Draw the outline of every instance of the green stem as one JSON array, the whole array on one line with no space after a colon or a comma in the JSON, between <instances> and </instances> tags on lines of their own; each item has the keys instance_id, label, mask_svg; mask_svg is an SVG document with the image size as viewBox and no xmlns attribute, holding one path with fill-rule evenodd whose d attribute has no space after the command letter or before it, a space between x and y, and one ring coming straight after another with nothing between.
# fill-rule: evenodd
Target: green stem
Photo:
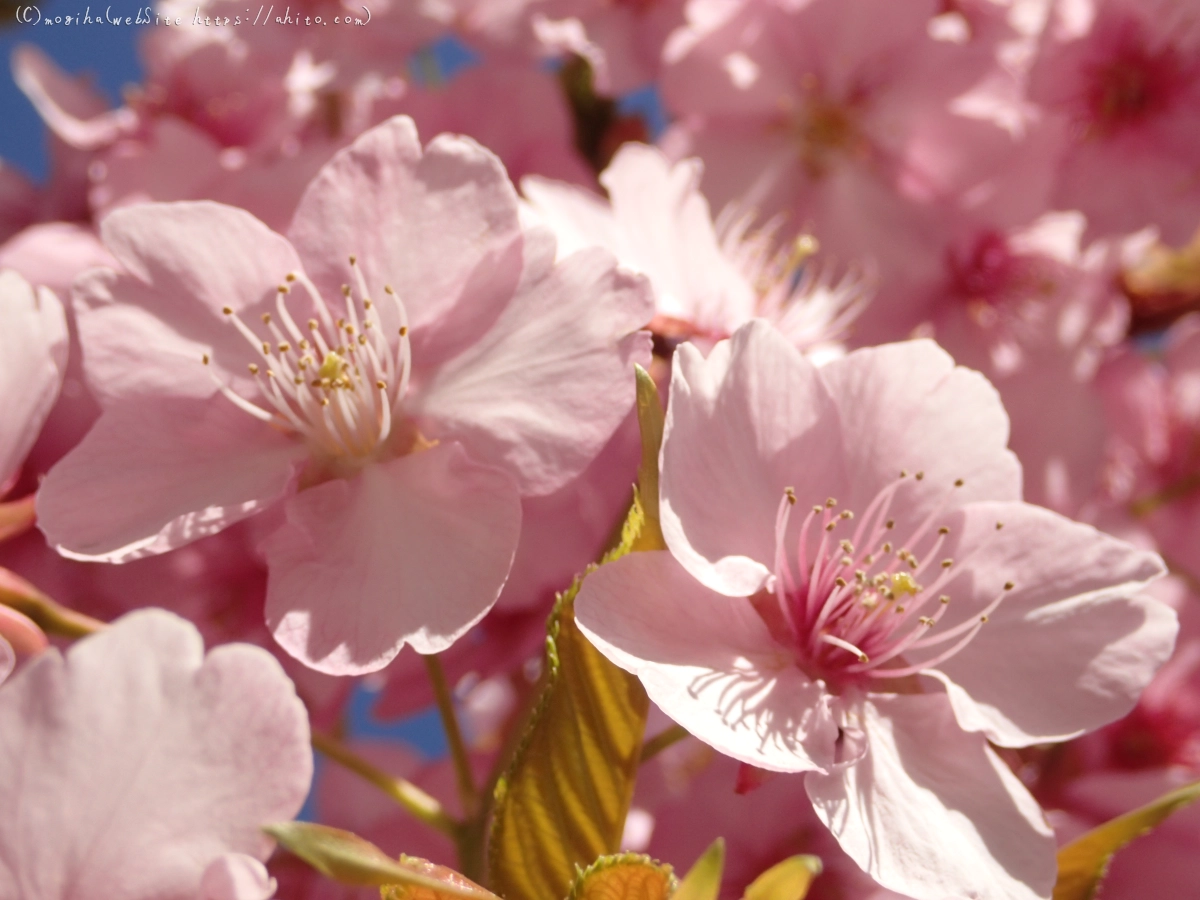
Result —
<instances>
[{"instance_id":1,"label":"green stem","mask_svg":"<svg viewBox=\"0 0 1200 900\"><path fill-rule=\"evenodd\" d=\"M0 568L0 603L18 611L34 622L47 634L73 639L85 637L107 627L106 623L62 606L13 573Z\"/></svg>"},{"instance_id":2,"label":"green stem","mask_svg":"<svg viewBox=\"0 0 1200 900\"><path fill-rule=\"evenodd\" d=\"M676 724L644 742L642 747L639 764L643 764L666 749L684 738L689 736L689 732L680 725Z\"/></svg>"},{"instance_id":3,"label":"green stem","mask_svg":"<svg viewBox=\"0 0 1200 900\"><path fill-rule=\"evenodd\" d=\"M407 780L386 773L358 756L332 737L314 732L311 739L313 747L330 759L358 775L384 792L417 819L458 841L461 826L446 813L437 800Z\"/></svg>"},{"instance_id":4,"label":"green stem","mask_svg":"<svg viewBox=\"0 0 1200 900\"><path fill-rule=\"evenodd\" d=\"M469 755L458 722L451 693L443 669L437 656L432 654L422 656L431 682L455 769L463 811L463 818L468 821L476 814L479 800L471 772Z\"/></svg>"}]
</instances>

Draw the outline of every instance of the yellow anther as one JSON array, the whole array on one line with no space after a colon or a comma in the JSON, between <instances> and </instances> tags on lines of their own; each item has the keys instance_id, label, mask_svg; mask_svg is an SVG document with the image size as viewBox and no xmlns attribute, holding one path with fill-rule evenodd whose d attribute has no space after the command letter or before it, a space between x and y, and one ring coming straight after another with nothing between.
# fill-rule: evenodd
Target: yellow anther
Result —
<instances>
[{"instance_id":1,"label":"yellow anther","mask_svg":"<svg viewBox=\"0 0 1200 900\"><path fill-rule=\"evenodd\" d=\"M297 277L295 273L289 273L285 276L285 280L290 283L295 281Z\"/></svg>"},{"instance_id":2,"label":"yellow anther","mask_svg":"<svg viewBox=\"0 0 1200 900\"><path fill-rule=\"evenodd\" d=\"M1014 582L1009 581L1004 584L1004 591L1011 591L1015 586Z\"/></svg>"},{"instance_id":3,"label":"yellow anther","mask_svg":"<svg viewBox=\"0 0 1200 900\"><path fill-rule=\"evenodd\" d=\"M938 530L938 534L943 535L948 535L950 531L949 527L945 526L941 526Z\"/></svg>"},{"instance_id":4,"label":"yellow anther","mask_svg":"<svg viewBox=\"0 0 1200 900\"><path fill-rule=\"evenodd\" d=\"M280 342L277 346L278 350L281 354L290 352L291 348L290 344L286 342Z\"/></svg>"},{"instance_id":5,"label":"yellow anther","mask_svg":"<svg viewBox=\"0 0 1200 900\"><path fill-rule=\"evenodd\" d=\"M918 471L914 476L917 481L923 480L924 476L924 471Z\"/></svg>"},{"instance_id":6,"label":"yellow anther","mask_svg":"<svg viewBox=\"0 0 1200 900\"><path fill-rule=\"evenodd\" d=\"M954 485L956 488L964 486L964 480L960 478L955 480Z\"/></svg>"},{"instance_id":7,"label":"yellow anther","mask_svg":"<svg viewBox=\"0 0 1200 900\"><path fill-rule=\"evenodd\" d=\"M337 353L331 353L327 354L318 372L318 377L322 382L336 378L340 374L344 361Z\"/></svg>"},{"instance_id":8,"label":"yellow anther","mask_svg":"<svg viewBox=\"0 0 1200 900\"><path fill-rule=\"evenodd\" d=\"M259 371L259 368L257 364L252 363L248 365L249 372L253 375L257 375Z\"/></svg>"},{"instance_id":9,"label":"yellow anther","mask_svg":"<svg viewBox=\"0 0 1200 900\"><path fill-rule=\"evenodd\" d=\"M408 333L408 326L403 326L399 328L399 335L404 338Z\"/></svg>"},{"instance_id":10,"label":"yellow anther","mask_svg":"<svg viewBox=\"0 0 1200 900\"><path fill-rule=\"evenodd\" d=\"M953 559L946 559L941 562L942 568L949 569L953 564Z\"/></svg>"},{"instance_id":11,"label":"yellow anther","mask_svg":"<svg viewBox=\"0 0 1200 900\"><path fill-rule=\"evenodd\" d=\"M224 306L221 311L226 315L233 315L233 309L228 306Z\"/></svg>"},{"instance_id":12,"label":"yellow anther","mask_svg":"<svg viewBox=\"0 0 1200 900\"><path fill-rule=\"evenodd\" d=\"M204 365L210 365L210 357L208 353L202 355L202 361Z\"/></svg>"},{"instance_id":13,"label":"yellow anther","mask_svg":"<svg viewBox=\"0 0 1200 900\"><path fill-rule=\"evenodd\" d=\"M917 594L921 589L910 574L905 572L897 572L891 574L891 587L893 594L900 595L908 594L913 595Z\"/></svg>"},{"instance_id":14,"label":"yellow anther","mask_svg":"<svg viewBox=\"0 0 1200 900\"><path fill-rule=\"evenodd\" d=\"M938 601L944 605L950 603L951 599L948 595L941 595Z\"/></svg>"},{"instance_id":15,"label":"yellow anther","mask_svg":"<svg viewBox=\"0 0 1200 900\"><path fill-rule=\"evenodd\" d=\"M786 487L784 491L787 500L790 505L794 505L796 502L796 497L795 493L794 488L790 487Z\"/></svg>"},{"instance_id":16,"label":"yellow anther","mask_svg":"<svg viewBox=\"0 0 1200 900\"><path fill-rule=\"evenodd\" d=\"M262 314L261 319L264 324L270 324L271 320L271 315L268 311Z\"/></svg>"}]
</instances>

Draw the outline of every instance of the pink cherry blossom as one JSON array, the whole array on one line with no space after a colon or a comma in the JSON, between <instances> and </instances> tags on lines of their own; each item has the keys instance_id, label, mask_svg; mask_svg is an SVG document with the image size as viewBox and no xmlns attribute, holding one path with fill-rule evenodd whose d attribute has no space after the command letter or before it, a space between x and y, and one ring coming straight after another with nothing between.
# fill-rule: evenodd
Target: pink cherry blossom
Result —
<instances>
[{"instance_id":1,"label":"pink cherry blossom","mask_svg":"<svg viewBox=\"0 0 1200 900\"><path fill-rule=\"evenodd\" d=\"M1020 142L992 120L955 111L954 102L996 71L995 44L1002 30L991 27L972 34L969 21L933 0L816 0L800 3L781 0L692 3L687 26L674 34L667 45L663 87L666 104L679 119L663 141L671 156L695 155L704 159L708 171L704 190L718 210L733 200L764 216L784 212L810 229L841 260L871 256L883 275L931 265L929 248L941 246L948 226L945 213L986 181L997 162L1020 150ZM939 36L934 17L953 25L949 35Z\"/></svg>"},{"instance_id":2,"label":"pink cherry blossom","mask_svg":"<svg viewBox=\"0 0 1200 900\"><path fill-rule=\"evenodd\" d=\"M1162 554L1176 567L1196 577L1200 574L1200 502L1196 436L1200 431L1200 317L1191 314L1175 323L1164 335L1161 356L1149 357L1130 347L1110 361L1100 375L1111 436L1110 448L1109 491L1114 500L1122 504L1154 537Z\"/></svg>"},{"instance_id":3,"label":"pink cherry blossom","mask_svg":"<svg viewBox=\"0 0 1200 900\"><path fill-rule=\"evenodd\" d=\"M1107 435L1101 395L1094 378L1105 351L1124 339L1130 311L1117 286L1120 267L1128 254L1122 244L1104 241L1081 247L1085 223L1078 213L1045 215L1029 226L1004 232L988 230L964 237L946 252L943 278L936 286L922 285L924 296L934 299L931 322L937 340L959 363L982 371L998 389L1011 421L1010 445L1024 468L1026 500L1077 516L1100 490ZM1058 398L1055 403L1044 402L1050 391Z\"/></svg>"},{"instance_id":4,"label":"pink cherry blossom","mask_svg":"<svg viewBox=\"0 0 1200 900\"><path fill-rule=\"evenodd\" d=\"M117 266L115 260L106 252L92 228L64 222L51 222L30 226L0 245L0 268L11 268L33 285L48 289L61 297L69 297L72 282L77 275L96 266ZM61 390L25 460L24 470L16 489L19 493L34 492L41 476L83 437L99 416L99 407L87 388L84 379L82 357L72 306L68 303L64 308L70 344Z\"/></svg>"},{"instance_id":5,"label":"pink cherry blossom","mask_svg":"<svg viewBox=\"0 0 1200 900\"><path fill-rule=\"evenodd\" d=\"M866 279L848 275L837 282L809 270L798 280L795 271L804 254L787 247L775 251L772 229L752 230L745 218L725 223L720 234L699 186L704 165L693 158L673 165L659 150L635 142L623 145L599 179L609 194L609 204L582 188L533 177L522 180L522 190L540 221L555 231L561 254L592 245L609 249L625 268L647 275L656 295L656 318L651 327L662 336L696 339L706 346L729 335L756 314L770 319L802 350L817 350L836 345L861 311L872 293Z\"/></svg>"},{"instance_id":6,"label":"pink cherry blossom","mask_svg":"<svg viewBox=\"0 0 1200 900\"><path fill-rule=\"evenodd\" d=\"M576 606L580 625L608 658L639 676L653 700L697 737L740 761L769 770L803 772L814 809L848 854L884 887L921 899L1047 897L1054 880L1053 842L1036 803L986 743L1015 748L1072 737L1124 714L1170 652L1177 625L1171 609L1136 593L1164 570L1158 557L1020 500L1020 467L1005 446L1009 424L993 388L978 374L959 368L933 344L919 341L862 350L816 369L767 324L758 320L715 347L706 360L688 344L677 350L660 469L662 524L669 550L624 557L587 578Z\"/></svg>"},{"instance_id":7,"label":"pink cherry blossom","mask_svg":"<svg viewBox=\"0 0 1200 900\"><path fill-rule=\"evenodd\" d=\"M0 330L0 442L0 498L11 487L25 458L58 396L67 362L68 338L62 306L56 296L45 288L35 289L14 271L0 269L0 320L5 324Z\"/></svg>"},{"instance_id":8,"label":"pink cherry blossom","mask_svg":"<svg viewBox=\"0 0 1200 900\"><path fill-rule=\"evenodd\" d=\"M0 793L6 814L0 819L0 895L50 899L82 896L189 900L198 896L262 900L267 894L218 892L213 864L244 871L267 857L272 846L260 826L293 817L304 801L313 769L305 712L279 665L262 650L239 645L223 646L205 655L196 629L171 614L151 609L129 615L104 632L78 642L63 656L53 649L39 656L0 689ZM251 858L242 863L227 854Z\"/></svg>"},{"instance_id":9,"label":"pink cherry blossom","mask_svg":"<svg viewBox=\"0 0 1200 900\"><path fill-rule=\"evenodd\" d=\"M39 522L53 545L69 556L117 562L177 547L282 502L283 522L263 545L270 570L266 614L278 642L307 665L334 674L368 672L385 666L406 643L427 654L446 648L491 608L510 569L520 527L520 499L554 493L587 467L626 415L633 401L632 364L648 360L648 335L633 332L650 318L649 294L641 279L619 273L603 251L577 254L557 265L548 235L520 232L515 194L497 159L468 139L442 136L422 151L411 121L398 117L372 130L328 164L312 182L285 239L240 210L210 203L137 206L111 214L101 226L102 238L128 274L97 271L78 282L79 318L89 382L106 410L89 436L51 472L39 496Z\"/></svg>"},{"instance_id":10,"label":"pink cherry blossom","mask_svg":"<svg viewBox=\"0 0 1200 900\"><path fill-rule=\"evenodd\" d=\"M1030 97L1069 125L1072 139L1061 161L1053 205L1083 210L1095 235L1129 232L1155 224L1167 242L1180 245L1190 238L1200 217L1200 189L1193 150L1200 129L1200 23L1193 5L1185 0L1086 0L1075 4L1059 4L1030 74Z\"/></svg>"}]
</instances>

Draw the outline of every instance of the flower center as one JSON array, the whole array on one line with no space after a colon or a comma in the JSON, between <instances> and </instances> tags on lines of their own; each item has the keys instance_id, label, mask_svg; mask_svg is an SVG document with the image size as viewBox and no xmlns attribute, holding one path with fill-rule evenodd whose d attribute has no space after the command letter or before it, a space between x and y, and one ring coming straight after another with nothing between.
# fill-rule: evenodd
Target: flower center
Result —
<instances>
[{"instance_id":1,"label":"flower center","mask_svg":"<svg viewBox=\"0 0 1200 900\"><path fill-rule=\"evenodd\" d=\"M398 316L398 339L394 345L385 333L380 311L371 299L355 256L349 258L359 295L348 285L343 285L344 315L337 317L312 281L302 272L289 273L276 292L276 316L265 312L261 317L262 327L256 332L229 306L222 311L253 349L259 361L247 364L258 388L257 403L242 396L218 381L218 387L229 400L252 416L304 438L318 454L336 458L365 458L374 455L394 432L410 379L411 357L405 306L390 286L384 286L384 296ZM285 298L297 287L310 296L314 313L302 330L289 312Z\"/></svg>"},{"instance_id":2,"label":"flower center","mask_svg":"<svg viewBox=\"0 0 1200 900\"><path fill-rule=\"evenodd\" d=\"M797 499L792 488L786 489L776 520L775 596L792 641L797 662L810 676L823 678L835 687L874 680L904 678L934 666L959 653L977 634L1014 584L1006 583L1003 592L977 614L952 627L937 628L951 606L951 597L943 591L962 566L940 552L951 531L947 525L934 526L952 492L910 531L888 516L892 501L903 483L924 480L924 473L903 474L878 493L855 526L853 511L838 511L834 497L812 507L800 527L793 568L787 545L788 524ZM839 529L847 536L836 538Z\"/></svg>"},{"instance_id":3,"label":"flower center","mask_svg":"<svg viewBox=\"0 0 1200 900\"><path fill-rule=\"evenodd\" d=\"M1152 48L1148 46L1139 26L1132 22L1122 22L1113 27L1112 50L1090 70L1086 103L1093 126L1103 133L1138 123L1161 112L1173 102L1186 80L1179 57L1173 47Z\"/></svg>"}]
</instances>

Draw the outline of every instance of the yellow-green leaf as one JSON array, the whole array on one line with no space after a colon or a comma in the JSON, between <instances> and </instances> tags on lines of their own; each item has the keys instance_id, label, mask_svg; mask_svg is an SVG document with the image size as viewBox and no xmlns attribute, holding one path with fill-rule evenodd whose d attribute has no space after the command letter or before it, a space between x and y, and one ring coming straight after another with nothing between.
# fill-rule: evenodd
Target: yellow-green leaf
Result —
<instances>
[{"instance_id":1,"label":"yellow-green leaf","mask_svg":"<svg viewBox=\"0 0 1200 900\"><path fill-rule=\"evenodd\" d=\"M459 874L421 860L405 857L395 861L373 844L350 832L306 822L288 822L266 826L262 828L282 846L301 858L319 872L339 882L356 885L398 885L406 891L394 896L399 900L497 900L494 895Z\"/></svg>"},{"instance_id":2,"label":"yellow-green leaf","mask_svg":"<svg viewBox=\"0 0 1200 900\"><path fill-rule=\"evenodd\" d=\"M578 577L568 590L559 596L549 620L542 691L509 767L496 786L494 811L488 844L489 884L506 900L544 900L567 896L579 868L618 851L634 787L649 701L638 679L609 662L587 640L575 625L573 605L583 579ZM604 556L604 563L634 550L658 549L664 546L657 518L658 473L657 462L662 433L663 414L654 381L640 369L636 381L643 450L639 482L618 546Z\"/></svg>"},{"instance_id":3,"label":"yellow-green leaf","mask_svg":"<svg viewBox=\"0 0 1200 900\"><path fill-rule=\"evenodd\" d=\"M641 438L641 457L638 475L638 499L642 508L643 523L631 549L639 551L665 549L659 519L659 498L658 459L664 432L665 418L662 405L655 382L648 372L636 365L637 397L637 408Z\"/></svg>"},{"instance_id":4,"label":"yellow-green leaf","mask_svg":"<svg viewBox=\"0 0 1200 900\"><path fill-rule=\"evenodd\" d=\"M642 854L626 853L602 857L585 870L579 872L569 894L568 900L669 900L676 887L676 880L671 866L658 862Z\"/></svg>"},{"instance_id":5,"label":"yellow-green leaf","mask_svg":"<svg viewBox=\"0 0 1200 900\"><path fill-rule=\"evenodd\" d=\"M1131 841L1149 832L1174 812L1200 798L1200 780L1168 793L1148 804L1116 818L1090 831L1061 848L1058 853L1058 876L1052 900L1091 900L1095 895L1113 854Z\"/></svg>"},{"instance_id":6,"label":"yellow-green leaf","mask_svg":"<svg viewBox=\"0 0 1200 900\"><path fill-rule=\"evenodd\" d=\"M633 790L649 702L638 680L606 660L584 637L574 622L573 602L581 583L579 579L560 597L550 618L542 693L508 771L497 783L494 814L489 844L489 884L506 900L541 900L567 896L578 867L618 850Z\"/></svg>"},{"instance_id":7,"label":"yellow-green leaf","mask_svg":"<svg viewBox=\"0 0 1200 900\"><path fill-rule=\"evenodd\" d=\"M789 858L769 868L754 880L744 891L744 900L802 900L806 897L813 880L822 872L823 866L819 857L808 855L798 855Z\"/></svg>"},{"instance_id":8,"label":"yellow-green leaf","mask_svg":"<svg viewBox=\"0 0 1200 900\"><path fill-rule=\"evenodd\" d=\"M717 838L706 850L683 878L672 900L716 900L719 894L724 865L725 847L723 838Z\"/></svg>"}]
</instances>

